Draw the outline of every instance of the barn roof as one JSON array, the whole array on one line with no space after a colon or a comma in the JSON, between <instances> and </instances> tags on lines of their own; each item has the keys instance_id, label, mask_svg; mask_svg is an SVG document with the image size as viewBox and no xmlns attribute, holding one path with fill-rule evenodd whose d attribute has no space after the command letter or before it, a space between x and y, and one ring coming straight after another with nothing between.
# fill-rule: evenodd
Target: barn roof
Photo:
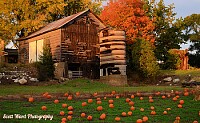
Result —
<instances>
[{"instance_id":1,"label":"barn roof","mask_svg":"<svg viewBox=\"0 0 200 123\"><path fill-rule=\"evenodd\" d=\"M100 30L106 27L102 22L101 19L92 12L91 11L90 9L83 11L76 14L74 14L70 16L65 17L56 21L50 23L43 27L37 31L32 33L26 37L23 37L16 40L18 41L25 40L39 35L55 30L56 30L71 22L75 19L79 17L84 16L86 14L88 14L90 18L92 18L96 24L100 25L99 26L98 30Z\"/></svg>"}]
</instances>

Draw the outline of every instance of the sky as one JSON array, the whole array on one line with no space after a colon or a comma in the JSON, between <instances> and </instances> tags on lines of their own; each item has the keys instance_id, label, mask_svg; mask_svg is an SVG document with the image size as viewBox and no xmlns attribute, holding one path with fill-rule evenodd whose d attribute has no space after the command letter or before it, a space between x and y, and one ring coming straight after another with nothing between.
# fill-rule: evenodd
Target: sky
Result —
<instances>
[{"instance_id":1,"label":"sky","mask_svg":"<svg viewBox=\"0 0 200 123\"><path fill-rule=\"evenodd\" d=\"M174 11L177 15L176 16L176 18L184 17L183 18L192 14L200 14L200 0L164 0L165 6L169 5L170 4L174 3ZM185 49L189 47L190 43L188 44L183 44L181 45L181 49ZM104 4L105 6L107 2L104 2ZM160 0L155 0L158 1Z\"/></svg>"}]
</instances>

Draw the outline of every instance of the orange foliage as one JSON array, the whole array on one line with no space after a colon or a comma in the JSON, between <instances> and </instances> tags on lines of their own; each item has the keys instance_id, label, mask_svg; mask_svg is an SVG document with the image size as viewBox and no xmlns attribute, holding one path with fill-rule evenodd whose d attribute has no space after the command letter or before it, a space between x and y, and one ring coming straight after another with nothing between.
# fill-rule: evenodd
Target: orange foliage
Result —
<instances>
[{"instance_id":1,"label":"orange foliage","mask_svg":"<svg viewBox=\"0 0 200 123\"><path fill-rule=\"evenodd\" d=\"M129 43L133 43L137 40L135 39L144 39L153 43L155 39L155 36L153 35L153 31L155 27L153 23L154 19L152 17L152 19L145 14L147 10L144 10L143 8L144 2L141 0L119 0L115 2L110 1L108 4L108 6L105 6L104 9L101 14L100 17L104 23L119 30L124 30L126 33L127 39Z\"/></svg>"}]
</instances>

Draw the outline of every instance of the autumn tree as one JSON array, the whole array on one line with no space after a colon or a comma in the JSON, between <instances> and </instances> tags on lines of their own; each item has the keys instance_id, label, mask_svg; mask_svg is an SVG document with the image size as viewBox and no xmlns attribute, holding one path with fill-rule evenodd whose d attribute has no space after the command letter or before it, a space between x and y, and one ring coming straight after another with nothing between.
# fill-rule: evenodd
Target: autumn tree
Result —
<instances>
[{"instance_id":1,"label":"autumn tree","mask_svg":"<svg viewBox=\"0 0 200 123\"><path fill-rule=\"evenodd\" d=\"M0 38L8 42L9 40L14 41L16 38L27 35L27 34L36 30L43 26L47 21L52 19L52 14L62 14L63 12L63 7L66 5L63 0L0 0Z\"/></svg>"},{"instance_id":2,"label":"autumn tree","mask_svg":"<svg viewBox=\"0 0 200 123\"><path fill-rule=\"evenodd\" d=\"M143 7L145 3L141 0L119 0L115 1L110 1L108 4L108 6L105 6L104 9L101 14L100 17L106 25L107 25L119 30L124 30L126 33L127 39L130 44L131 44L137 40L138 39L144 39L153 43L155 38L152 32L153 32L154 29L153 18L150 18L145 14L147 10L144 10Z\"/></svg>"},{"instance_id":3,"label":"autumn tree","mask_svg":"<svg viewBox=\"0 0 200 123\"><path fill-rule=\"evenodd\" d=\"M33 32L37 30L41 27L48 23L70 15L82 11L86 9L90 9L97 13L101 12L101 2L102 0L95 1L91 0L0 0L0 38L6 41L7 42L12 41L14 42L16 38L26 36L31 32Z\"/></svg>"},{"instance_id":4,"label":"autumn tree","mask_svg":"<svg viewBox=\"0 0 200 123\"><path fill-rule=\"evenodd\" d=\"M154 55L153 51L154 47L153 45L155 38L155 36L153 32L154 30L154 22L155 18L147 15L148 9L148 7L144 7L146 3L142 0L112 0L107 4L109 5L105 7L100 16L104 23L113 28L119 30L124 30L126 33L126 40L128 41L127 46L127 56L128 66L139 73L142 73L142 76L147 78L155 76L157 72L158 68L156 61L157 61Z\"/></svg>"}]
</instances>

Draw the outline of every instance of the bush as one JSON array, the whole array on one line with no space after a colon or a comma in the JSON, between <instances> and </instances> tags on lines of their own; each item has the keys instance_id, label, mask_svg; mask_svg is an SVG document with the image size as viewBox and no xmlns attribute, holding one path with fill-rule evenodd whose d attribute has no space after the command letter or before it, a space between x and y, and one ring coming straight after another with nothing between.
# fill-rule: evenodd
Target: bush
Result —
<instances>
[{"instance_id":1,"label":"bush","mask_svg":"<svg viewBox=\"0 0 200 123\"><path fill-rule=\"evenodd\" d=\"M167 56L167 60L165 64L165 69L179 69L181 62L182 62L180 58L179 54L178 54L172 49L171 48L168 52Z\"/></svg>"},{"instance_id":2,"label":"bush","mask_svg":"<svg viewBox=\"0 0 200 123\"><path fill-rule=\"evenodd\" d=\"M51 51L49 47L44 47L43 52L39 59L41 61L37 62L36 61L36 65L38 70L38 79L41 81L50 80L48 79L53 79L54 77L54 73L55 69L54 64L52 57Z\"/></svg>"},{"instance_id":3,"label":"bush","mask_svg":"<svg viewBox=\"0 0 200 123\"><path fill-rule=\"evenodd\" d=\"M147 78L155 79L156 76L158 72L159 68L159 67L156 61L157 61L157 60L153 51L153 47L152 44L148 41L142 40L138 40L134 45L133 43L132 56L133 60L132 60L134 67L135 70L141 73L141 76Z\"/></svg>"}]
</instances>

